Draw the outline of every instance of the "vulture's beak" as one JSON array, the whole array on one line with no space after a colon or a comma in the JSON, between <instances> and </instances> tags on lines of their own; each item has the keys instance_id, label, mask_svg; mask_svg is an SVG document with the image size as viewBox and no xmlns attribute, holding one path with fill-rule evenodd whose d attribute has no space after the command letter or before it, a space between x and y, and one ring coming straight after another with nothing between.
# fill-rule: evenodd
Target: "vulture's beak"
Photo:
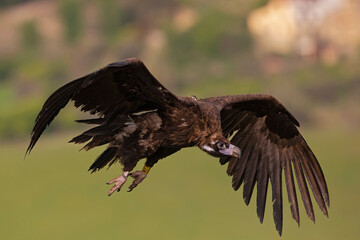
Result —
<instances>
[{"instance_id":1,"label":"vulture's beak","mask_svg":"<svg viewBox=\"0 0 360 240\"><path fill-rule=\"evenodd\" d=\"M235 157L240 158L241 154L241 150L238 147L231 144L230 144L228 148L227 149L219 150L220 153L224 155L231 156Z\"/></svg>"}]
</instances>

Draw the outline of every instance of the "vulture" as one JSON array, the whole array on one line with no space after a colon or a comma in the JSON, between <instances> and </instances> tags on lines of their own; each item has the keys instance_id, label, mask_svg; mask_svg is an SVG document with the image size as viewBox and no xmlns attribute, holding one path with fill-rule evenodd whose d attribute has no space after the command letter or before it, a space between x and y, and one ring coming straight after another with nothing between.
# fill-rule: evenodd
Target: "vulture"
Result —
<instances>
[{"instance_id":1,"label":"vulture","mask_svg":"<svg viewBox=\"0 0 360 240\"><path fill-rule=\"evenodd\" d=\"M128 190L131 191L145 179L150 169L160 160L186 147L196 146L206 153L218 158L221 165L227 164L227 174L232 177L232 187L236 192L243 183L243 199L248 206L256 184L257 194L256 198L257 214L262 224L263 220L268 186L270 181L272 193L273 217L277 231L281 236L283 220L282 178L284 178L292 216L299 225L299 210L295 184L296 181L307 215L314 221L314 211L308 187L309 184L315 200L324 214L328 217L329 195L323 172L314 154L298 130L299 122L274 96L262 94L249 94L198 99L194 96L186 97L177 96L168 90L151 74L142 61L135 58L129 58L119 62L112 63L94 72L70 82L58 89L47 99L37 117L31 135L31 140L25 154L29 154L45 129L71 99L76 107L91 114L95 118L76 120L76 122L92 125L90 129L73 138L70 142L86 144L83 148L87 150L103 145L107 145L106 150L100 154L88 170L94 172L118 162L123 165L123 173L106 184L113 184L108 195L120 190L129 176L134 179ZM133 171L138 161L147 158L142 171Z\"/></svg>"}]
</instances>

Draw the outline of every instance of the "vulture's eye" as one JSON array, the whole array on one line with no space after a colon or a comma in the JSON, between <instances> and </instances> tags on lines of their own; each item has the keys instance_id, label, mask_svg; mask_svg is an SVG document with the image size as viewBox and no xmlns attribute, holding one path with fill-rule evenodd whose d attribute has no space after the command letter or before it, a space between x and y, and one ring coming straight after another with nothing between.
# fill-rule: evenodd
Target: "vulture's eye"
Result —
<instances>
[{"instance_id":1,"label":"vulture's eye","mask_svg":"<svg viewBox=\"0 0 360 240\"><path fill-rule=\"evenodd\" d=\"M221 142L218 142L217 145L218 149L221 150L225 149L226 147L225 143Z\"/></svg>"}]
</instances>

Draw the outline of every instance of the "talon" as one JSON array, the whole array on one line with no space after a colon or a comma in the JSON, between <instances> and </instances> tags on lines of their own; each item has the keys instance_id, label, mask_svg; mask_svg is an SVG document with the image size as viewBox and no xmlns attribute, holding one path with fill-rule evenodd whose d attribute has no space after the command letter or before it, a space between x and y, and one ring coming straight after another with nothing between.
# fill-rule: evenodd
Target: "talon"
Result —
<instances>
[{"instance_id":1,"label":"talon","mask_svg":"<svg viewBox=\"0 0 360 240\"><path fill-rule=\"evenodd\" d=\"M137 172L133 172L130 176L135 179L134 180L133 182L129 187L128 192L130 192L139 184L146 178L147 174L142 171L135 171Z\"/></svg>"},{"instance_id":2,"label":"talon","mask_svg":"<svg viewBox=\"0 0 360 240\"><path fill-rule=\"evenodd\" d=\"M115 192L117 189L118 193L121 189L121 188L126 181L129 173L128 170L121 175L111 180L112 181L107 182L108 185L115 183L115 184L109 191L108 197L109 196L111 196L113 192Z\"/></svg>"}]
</instances>

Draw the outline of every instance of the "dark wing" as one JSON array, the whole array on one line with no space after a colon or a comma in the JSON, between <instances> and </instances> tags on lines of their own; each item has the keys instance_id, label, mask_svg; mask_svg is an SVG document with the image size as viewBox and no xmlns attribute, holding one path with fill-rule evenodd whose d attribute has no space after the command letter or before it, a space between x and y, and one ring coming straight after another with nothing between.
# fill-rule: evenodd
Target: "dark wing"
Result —
<instances>
[{"instance_id":1,"label":"dark wing","mask_svg":"<svg viewBox=\"0 0 360 240\"><path fill-rule=\"evenodd\" d=\"M284 176L292 215L299 225L299 213L293 174L294 169L301 196L308 216L315 222L313 209L305 177L321 210L327 216L327 209L325 203L329 206L329 194L322 170L315 156L298 130L299 122L288 112L286 108L273 97L269 95L242 95L217 98L212 98L208 100L219 105L222 129L224 136L231 139L231 143L237 146L242 150L241 158L224 157L219 160L222 165L229 161L227 172L232 177L232 185L235 190L239 189L240 185L244 182L243 198L248 205L256 182L257 184L257 212L261 222L263 221L268 181L270 179L272 190L273 214L276 228L281 236L282 229L282 170L284 170Z\"/></svg>"},{"instance_id":2,"label":"dark wing","mask_svg":"<svg viewBox=\"0 0 360 240\"><path fill-rule=\"evenodd\" d=\"M125 118L132 113L143 111L166 108L167 106L176 104L179 102L177 97L160 84L140 60L134 58L130 58L123 61L110 64L103 68L97 71L75 80L65 85L57 90L48 98L36 119L27 153L30 153L43 131L51 122L59 112L70 100L74 101L76 107L80 107L82 111L89 112L92 114L98 114L103 120L110 121L114 119Z\"/></svg>"}]
</instances>

